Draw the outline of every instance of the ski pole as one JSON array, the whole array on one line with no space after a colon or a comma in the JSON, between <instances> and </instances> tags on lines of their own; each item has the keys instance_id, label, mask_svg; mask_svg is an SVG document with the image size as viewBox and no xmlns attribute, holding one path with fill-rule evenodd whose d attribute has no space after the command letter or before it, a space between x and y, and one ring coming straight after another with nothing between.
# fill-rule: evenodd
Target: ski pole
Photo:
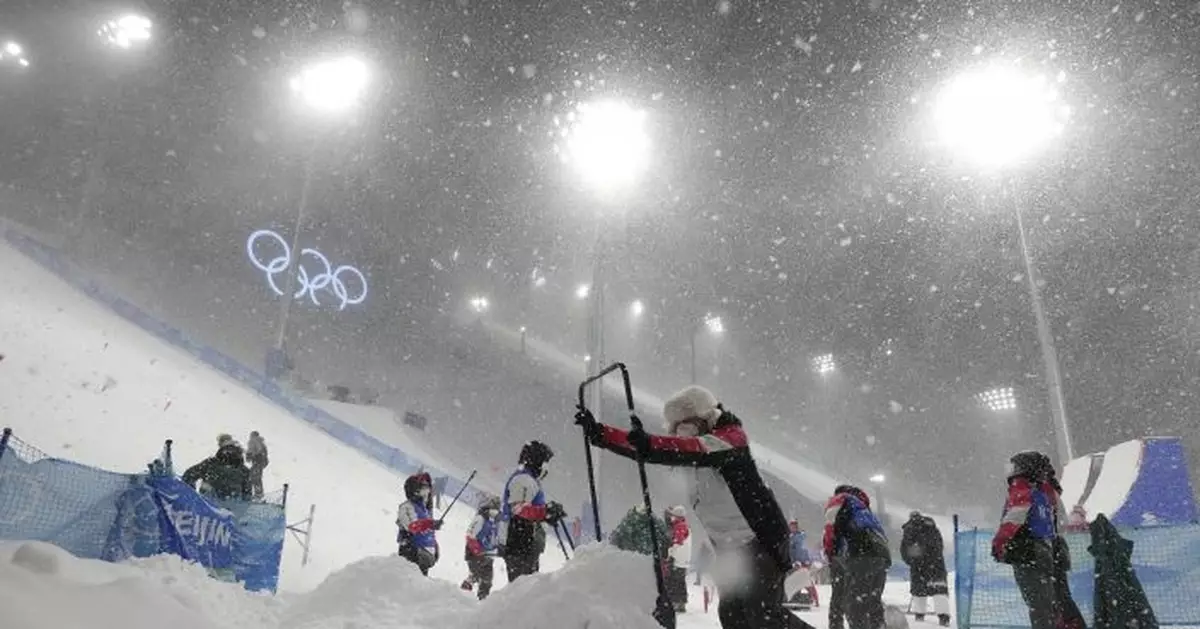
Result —
<instances>
[{"instance_id":1,"label":"ski pole","mask_svg":"<svg viewBox=\"0 0 1200 629\"><path fill-rule=\"evenodd\" d=\"M473 469L472 471L460 489L454 497L452 501L438 519L438 523L442 522L459 499L462 494L469 485L471 481L476 475L477 471Z\"/></svg>"},{"instance_id":2,"label":"ski pole","mask_svg":"<svg viewBox=\"0 0 1200 629\"><path fill-rule=\"evenodd\" d=\"M570 557L567 550L559 531L559 529L556 522L553 528L555 535L561 550L564 556L565 560L569 561Z\"/></svg>"},{"instance_id":3,"label":"ski pole","mask_svg":"<svg viewBox=\"0 0 1200 629\"><path fill-rule=\"evenodd\" d=\"M559 524L561 524L563 534L566 538L567 542L573 552L576 547L572 537L569 531L566 523L559 521Z\"/></svg>"},{"instance_id":4,"label":"ski pole","mask_svg":"<svg viewBox=\"0 0 1200 629\"><path fill-rule=\"evenodd\" d=\"M665 578L662 568L664 564L663 552L659 546L658 533L656 529L645 461L642 452L635 448L635 459L643 496L643 501L647 516L647 524L652 547L653 567L658 595L653 616L664 629L676 629L676 611L666 592ZM636 415L630 375L624 363L617 363L621 371L632 430L644 432L644 427L640 418Z\"/></svg>"}]
</instances>

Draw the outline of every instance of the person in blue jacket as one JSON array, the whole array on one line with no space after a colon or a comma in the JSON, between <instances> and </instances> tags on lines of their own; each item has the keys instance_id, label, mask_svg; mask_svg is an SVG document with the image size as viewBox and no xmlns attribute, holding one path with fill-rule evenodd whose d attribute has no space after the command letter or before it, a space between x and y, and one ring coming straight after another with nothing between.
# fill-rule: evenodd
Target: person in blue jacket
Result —
<instances>
[{"instance_id":1,"label":"person in blue jacket","mask_svg":"<svg viewBox=\"0 0 1200 629\"><path fill-rule=\"evenodd\" d=\"M469 570L469 576L460 584L463 590L471 591L478 583L478 600L487 599L493 584L494 574L494 558L497 553L497 532L501 503L499 497L490 496L481 503L476 516L466 534L465 560Z\"/></svg>"},{"instance_id":2,"label":"person in blue jacket","mask_svg":"<svg viewBox=\"0 0 1200 629\"><path fill-rule=\"evenodd\" d=\"M405 501L399 505L396 523L398 528L397 541L399 550L398 554L416 565L425 576L437 562L440 555L435 531L442 529L442 522L433 518L431 507L432 482L428 473L418 473L407 478L404 484Z\"/></svg>"},{"instance_id":3,"label":"person in blue jacket","mask_svg":"<svg viewBox=\"0 0 1200 629\"><path fill-rule=\"evenodd\" d=\"M806 545L807 537L806 532L799 527L798 521L793 519L788 523L791 532L790 543L790 553L794 572L799 572L804 576L801 580L801 588L809 594L813 607L819 607L818 591L811 577L812 558L809 550Z\"/></svg>"}]
</instances>

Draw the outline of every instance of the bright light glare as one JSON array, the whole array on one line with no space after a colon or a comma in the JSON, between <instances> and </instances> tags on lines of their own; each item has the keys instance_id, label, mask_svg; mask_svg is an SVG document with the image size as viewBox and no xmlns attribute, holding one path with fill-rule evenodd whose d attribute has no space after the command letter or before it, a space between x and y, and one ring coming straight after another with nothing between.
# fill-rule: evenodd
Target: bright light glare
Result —
<instances>
[{"instance_id":1,"label":"bright light glare","mask_svg":"<svg viewBox=\"0 0 1200 629\"><path fill-rule=\"evenodd\" d=\"M833 372L836 368L836 364L832 354L827 354L818 356L813 359L813 365L818 374L827 374Z\"/></svg>"},{"instance_id":2,"label":"bright light glare","mask_svg":"<svg viewBox=\"0 0 1200 629\"><path fill-rule=\"evenodd\" d=\"M634 318L638 318L642 316L645 310L645 304L640 300L634 300L630 306L630 313Z\"/></svg>"},{"instance_id":3,"label":"bright light glare","mask_svg":"<svg viewBox=\"0 0 1200 629\"><path fill-rule=\"evenodd\" d=\"M526 326L520 326L519 331L521 334L525 334L527 331L527 330Z\"/></svg>"},{"instance_id":4,"label":"bright light glare","mask_svg":"<svg viewBox=\"0 0 1200 629\"><path fill-rule=\"evenodd\" d=\"M962 74L943 87L936 100L933 115L940 138L949 150L956 152L984 169L999 169L1017 164L1031 156L1054 138L1062 134L1070 114L1070 108L1060 101L1058 92L1044 75L1029 75L1010 65L994 63L986 67ZM1065 75L1059 74L1058 82L1064 81Z\"/></svg>"},{"instance_id":5,"label":"bright light glare","mask_svg":"<svg viewBox=\"0 0 1200 629\"><path fill-rule=\"evenodd\" d=\"M722 334L725 330L722 318L711 314L707 314L704 319L704 323L709 332L715 335Z\"/></svg>"},{"instance_id":6,"label":"bright light glare","mask_svg":"<svg viewBox=\"0 0 1200 629\"><path fill-rule=\"evenodd\" d=\"M482 296L478 296L470 299L469 303L473 310L474 310L478 313L482 313L488 310L490 304L488 299Z\"/></svg>"},{"instance_id":7,"label":"bright light glare","mask_svg":"<svg viewBox=\"0 0 1200 629\"><path fill-rule=\"evenodd\" d=\"M22 55L23 50L21 46L15 42L9 41L4 44L4 52L12 56L18 56Z\"/></svg>"},{"instance_id":8,"label":"bright light glare","mask_svg":"<svg viewBox=\"0 0 1200 629\"><path fill-rule=\"evenodd\" d=\"M881 484L885 482L886 478L884 474L879 473L874 475L869 478L869 481L876 484Z\"/></svg>"},{"instance_id":9,"label":"bright light glare","mask_svg":"<svg viewBox=\"0 0 1200 629\"><path fill-rule=\"evenodd\" d=\"M602 101L597 103L581 104L568 117L569 126L565 130L565 156L574 166L591 186L601 191L611 192L629 188L649 166L651 143L646 127L646 113L620 101Z\"/></svg>"},{"instance_id":10,"label":"bright light glare","mask_svg":"<svg viewBox=\"0 0 1200 629\"><path fill-rule=\"evenodd\" d=\"M576 287L575 294L576 298L582 300L589 297L591 288L590 284L581 284Z\"/></svg>"},{"instance_id":11,"label":"bright light glare","mask_svg":"<svg viewBox=\"0 0 1200 629\"><path fill-rule=\"evenodd\" d=\"M98 35L107 43L117 48L124 49L131 49L134 45L143 43L151 39L153 25L150 19L144 16L136 14L128 14L102 24L98 31Z\"/></svg>"},{"instance_id":12,"label":"bright light glare","mask_svg":"<svg viewBox=\"0 0 1200 629\"><path fill-rule=\"evenodd\" d=\"M291 88L304 102L307 106L318 112L327 114L344 112L355 106L360 100L365 91L370 79L369 69L365 61L353 56L341 57L310 64L291 80Z\"/></svg>"},{"instance_id":13,"label":"bright light glare","mask_svg":"<svg viewBox=\"0 0 1200 629\"><path fill-rule=\"evenodd\" d=\"M1017 406L1014 390L1010 387L1000 387L980 393L976 396L979 402L992 411L997 412L1015 410Z\"/></svg>"}]
</instances>

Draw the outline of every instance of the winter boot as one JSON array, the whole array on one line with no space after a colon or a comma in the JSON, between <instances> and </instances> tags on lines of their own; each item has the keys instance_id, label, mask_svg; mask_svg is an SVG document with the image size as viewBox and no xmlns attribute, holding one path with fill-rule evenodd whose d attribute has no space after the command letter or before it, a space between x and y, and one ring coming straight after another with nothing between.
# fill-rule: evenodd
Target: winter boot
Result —
<instances>
[{"instance_id":1,"label":"winter boot","mask_svg":"<svg viewBox=\"0 0 1200 629\"><path fill-rule=\"evenodd\" d=\"M924 621L925 617L925 614L921 613L917 613L916 615L915 613L915 620L919 622Z\"/></svg>"},{"instance_id":2,"label":"winter boot","mask_svg":"<svg viewBox=\"0 0 1200 629\"><path fill-rule=\"evenodd\" d=\"M467 591L473 591L473 584L470 578L464 580L460 586L462 590Z\"/></svg>"},{"instance_id":3,"label":"winter boot","mask_svg":"<svg viewBox=\"0 0 1200 629\"><path fill-rule=\"evenodd\" d=\"M939 625L943 627L949 627L951 618L949 614L938 614L939 621Z\"/></svg>"}]
</instances>

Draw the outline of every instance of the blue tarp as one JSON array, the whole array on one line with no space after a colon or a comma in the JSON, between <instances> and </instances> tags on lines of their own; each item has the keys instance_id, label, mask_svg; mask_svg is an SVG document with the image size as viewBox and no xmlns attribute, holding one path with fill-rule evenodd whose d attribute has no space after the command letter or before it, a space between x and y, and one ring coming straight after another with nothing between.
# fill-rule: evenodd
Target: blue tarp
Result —
<instances>
[{"instance_id":1,"label":"blue tarp","mask_svg":"<svg viewBox=\"0 0 1200 629\"><path fill-rule=\"evenodd\" d=\"M45 458L28 463L10 447L0 453L0 539L47 541L79 557L112 561L169 553L206 566L215 577L243 583L247 589L275 591L286 525L283 505L237 502L214 504L175 477L144 474L118 474L59 459Z\"/></svg>"}]
</instances>

